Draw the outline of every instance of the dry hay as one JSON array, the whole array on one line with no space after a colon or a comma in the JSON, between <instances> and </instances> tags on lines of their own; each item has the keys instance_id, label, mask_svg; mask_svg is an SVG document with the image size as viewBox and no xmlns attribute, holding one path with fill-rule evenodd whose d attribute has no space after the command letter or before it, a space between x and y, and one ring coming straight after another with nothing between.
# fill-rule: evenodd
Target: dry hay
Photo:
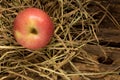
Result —
<instances>
[{"instance_id":1,"label":"dry hay","mask_svg":"<svg viewBox=\"0 0 120 80\"><path fill-rule=\"evenodd\" d=\"M98 12L90 14L88 8L89 10L88 4L92 1L90 0L0 0L0 80L72 80L70 79L75 80L75 78L79 77L79 79L85 80L89 80L89 75L97 75L104 74L102 75L108 74L113 72L103 72L91 73L88 71L80 71L73 62L77 60L80 63L86 64L86 65L90 66L94 66L99 63L95 61L92 58L82 47L94 40L98 41L98 39L94 31L98 31L98 27L101 21L102 20L99 20L99 24L95 23L98 21L93 18L93 16L100 12ZM54 35L49 45L46 47L42 49L35 51L34 51L24 48L18 44L15 40L13 36L13 29L12 31L13 23L14 19L18 13L20 11L28 7L34 7L42 9L48 13L51 17L54 22L55 28ZM75 76L77 77L72 77Z\"/></svg>"}]
</instances>

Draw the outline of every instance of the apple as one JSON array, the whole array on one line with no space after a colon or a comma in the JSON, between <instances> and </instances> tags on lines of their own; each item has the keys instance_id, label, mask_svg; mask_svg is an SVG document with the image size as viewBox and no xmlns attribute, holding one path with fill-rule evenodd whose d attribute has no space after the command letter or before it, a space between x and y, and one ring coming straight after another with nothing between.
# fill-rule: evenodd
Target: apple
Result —
<instances>
[{"instance_id":1,"label":"apple","mask_svg":"<svg viewBox=\"0 0 120 80\"><path fill-rule=\"evenodd\" d=\"M14 31L14 36L17 42L24 47L30 49L35 50L45 47L50 41L54 31L54 26L52 21L48 14L44 11L40 9L36 8L29 8L25 9L19 13L18 14L15 19L14 22L13 33Z\"/></svg>"}]
</instances>

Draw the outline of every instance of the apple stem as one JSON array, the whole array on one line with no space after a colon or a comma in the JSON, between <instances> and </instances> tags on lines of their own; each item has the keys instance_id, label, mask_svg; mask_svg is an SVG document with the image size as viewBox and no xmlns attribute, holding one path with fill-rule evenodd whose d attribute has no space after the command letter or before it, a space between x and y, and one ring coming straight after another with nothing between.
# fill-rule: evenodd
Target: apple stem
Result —
<instances>
[{"instance_id":1,"label":"apple stem","mask_svg":"<svg viewBox=\"0 0 120 80\"><path fill-rule=\"evenodd\" d=\"M35 28L31 28L30 33L34 34L38 34L37 30Z\"/></svg>"}]
</instances>

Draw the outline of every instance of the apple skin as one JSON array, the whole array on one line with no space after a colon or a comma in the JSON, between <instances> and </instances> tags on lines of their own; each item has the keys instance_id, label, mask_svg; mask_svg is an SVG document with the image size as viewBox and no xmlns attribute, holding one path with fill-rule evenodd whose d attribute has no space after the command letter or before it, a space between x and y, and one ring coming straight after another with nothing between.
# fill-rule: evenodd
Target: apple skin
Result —
<instances>
[{"instance_id":1,"label":"apple skin","mask_svg":"<svg viewBox=\"0 0 120 80\"><path fill-rule=\"evenodd\" d=\"M54 31L54 26L52 21L48 15L47 13L40 9L34 8L28 8L24 10L19 13L18 14L16 17L14 21L14 25L13 29L14 33L14 36L17 42L24 47L30 49L35 50L45 47L50 41Z\"/></svg>"}]
</instances>

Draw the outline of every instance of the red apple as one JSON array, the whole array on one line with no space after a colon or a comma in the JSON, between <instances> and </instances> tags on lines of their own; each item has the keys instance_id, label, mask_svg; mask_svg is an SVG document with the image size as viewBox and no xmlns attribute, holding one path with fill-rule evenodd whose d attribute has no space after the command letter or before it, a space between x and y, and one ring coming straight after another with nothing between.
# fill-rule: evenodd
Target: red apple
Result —
<instances>
[{"instance_id":1,"label":"red apple","mask_svg":"<svg viewBox=\"0 0 120 80\"><path fill-rule=\"evenodd\" d=\"M18 14L15 19L14 22L14 26L13 28L14 34L16 41L24 47L30 49L34 50L42 48L46 46L50 41L52 34L53 36L54 28L53 23L49 16L44 11L40 9L34 8L28 8L24 10L19 13Z\"/></svg>"}]
</instances>

